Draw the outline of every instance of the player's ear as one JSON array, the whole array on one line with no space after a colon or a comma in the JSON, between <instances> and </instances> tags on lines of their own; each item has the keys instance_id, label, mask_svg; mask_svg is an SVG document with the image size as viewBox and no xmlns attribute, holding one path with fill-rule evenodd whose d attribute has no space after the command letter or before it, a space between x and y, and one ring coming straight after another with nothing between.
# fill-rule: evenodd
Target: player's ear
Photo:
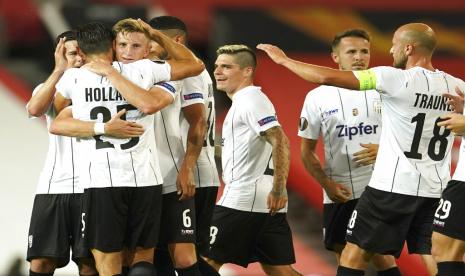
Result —
<instances>
[{"instance_id":1,"label":"player's ear","mask_svg":"<svg viewBox=\"0 0 465 276\"><path fill-rule=\"evenodd\" d=\"M245 76L248 78L253 78L253 67L249 66L250 67L246 67L244 71Z\"/></svg>"},{"instance_id":2,"label":"player's ear","mask_svg":"<svg viewBox=\"0 0 465 276\"><path fill-rule=\"evenodd\" d=\"M331 51L331 56L333 61L337 64L339 64L339 57L336 53L332 52Z\"/></svg>"},{"instance_id":3,"label":"player's ear","mask_svg":"<svg viewBox=\"0 0 465 276\"><path fill-rule=\"evenodd\" d=\"M406 44L404 48L404 52L406 56L409 56L413 54L414 52L414 45L410 44Z\"/></svg>"}]
</instances>

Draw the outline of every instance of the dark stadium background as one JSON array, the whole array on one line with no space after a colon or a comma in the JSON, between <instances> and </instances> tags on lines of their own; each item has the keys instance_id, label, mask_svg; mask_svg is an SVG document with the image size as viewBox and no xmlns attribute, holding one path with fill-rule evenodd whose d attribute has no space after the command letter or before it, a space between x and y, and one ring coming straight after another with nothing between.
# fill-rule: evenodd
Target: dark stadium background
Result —
<instances>
[{"instance_id":1,"label":"dark stadium background","mask_svg":"<svg viewBox=\"0 0 465 276\"><path fill-rule=\"evenodd\" d=\"M391 65L392 61L388 53L393 32L399 25L410 22L423 22L429 24L437 32L439 45L433 64L438 68L461 78L465 79L465 0L411 1L396 0L386 1L354 0L350 1L324 0L158 0L81 1L53 0L0 0L0 116L2 124L0 147L0 174L2 178L0 186L0 275L26 275L27 266L24 260L27 243L27 231L36 182L43 163L48 145L44 120L28 120L24 106L35 86L46 79L53 66L53 38L64 30L88 21L103 21L110 25L122 18L129 17L146 19L158 15L169 14L177 16L186 22L190 31L190 46L205 62L211 71L215 56L215 50L219 45L243 43L252 47L261 42L272 43L281 47L294 58L322 65L333 66L329 56L329 44L334 34L347 28L358 27L368 30L372 37L372 49L371 66ZM259 64L255 84L262 87L275 105L280 121L291 141L291 170L288 184L290 192L289 218L296 240L297 268L306 275L335 275L335 263L332 256L322 248L320 224L321 218L321 190L316 182L306 174L300 161L299 140L296 134L300 110L306 93L315 87L275 64L262 54L258 53ZM399 264L404 275L427 275L418 257L402 255ZM230 102L223 94L217 93L217 138L221 132L221 123ZM245 270L230 265L223 275L263 275L256 264ZM54 275L76 275L76 267L72 265L63 270L58 270Z\"/></svg>"}]
</instances>

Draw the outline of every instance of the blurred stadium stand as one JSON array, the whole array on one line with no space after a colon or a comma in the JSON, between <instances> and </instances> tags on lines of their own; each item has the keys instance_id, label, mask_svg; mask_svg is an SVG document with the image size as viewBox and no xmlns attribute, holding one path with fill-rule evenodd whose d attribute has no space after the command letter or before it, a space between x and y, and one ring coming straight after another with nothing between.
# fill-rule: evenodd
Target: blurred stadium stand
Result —
<instances>
[{"instance_id":1,"label":"blurred stadium stand","mask_svg":"<svg viewBox=\"0 0 465 276\"><path fill-rule=\"evenodd\" d=\"M433 64L439 69L465 79L465 20L465 0L421 1L392 0L388 2L364 0L341 1L335 0L205 0L192 1L182 0L84 0L80 1L62 0L5 0L0 2L0 89L0 93L19 93L22 102L28 98L33 87L45 79L53 67L53 38L68 26L72 27L90 21L99 20L110 25L124 17L145 18L167 13L182 18L189 26L191 46L205 61L211 70L215 57L215 50L219 45L243 43L252 47L261 42L278 44L293 58L318 64L334 67L329 54L329 44L335 33L351 27L365 28L372 36L372 51L371 66L390 65L392 60L388 53L393 32L399 25L415 21L429 23L438 34L439 45ZM329 253L321 250L320 233L322 198L321 188L305 171L300 160L300 140L296 134L300 112L306 93L316 86L302 80L283 68L273 63L259 52L258 58L259 66L256 75L256 85L261 86L275 104L280 121L291 142L291 170L289 178L289 187L293 191L292 200L299 203L290 205L290 216L292 228L298 233L299 245L303 246L303 255L316 250L324 269L305 271L317 275L331 275L334 271L334 261ZM404 275L427 275L418 257L408 256L404 253L399 261ZM223 94L217 93L218 119L217 130L220 134L221 122L230 101ZM45 14L46 7L54 7L65 24L51 26L51 15ZM26 199L29 207L32 203L32 196L36 182L17 184L29 187L30 193ZM26 245L26 236L15 237L20 245ZM251 267L247 275L255 275L258 267ZM29 223L29 213L21 213L22 219ZM0 276L7 269L0 264ZM9 191L1 190L4 196L9 196ZM39 171L42 164L38 163L35 169ZM11 162L3 157L1 162ZM22 233L28 229L17 229ZM239 275L246 275L242 269ZM25 249L16 254L24 254Z\"/></svg>"}]
</instances>

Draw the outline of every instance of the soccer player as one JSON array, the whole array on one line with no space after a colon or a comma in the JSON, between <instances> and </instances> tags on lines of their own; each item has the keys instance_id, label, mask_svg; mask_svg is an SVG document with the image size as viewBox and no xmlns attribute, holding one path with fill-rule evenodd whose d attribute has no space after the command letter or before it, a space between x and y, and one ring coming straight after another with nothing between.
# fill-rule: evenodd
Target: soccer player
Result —
<instances>
[{"instance_id":1,"label":"soccer player","mask_svg":"<svg viewBox=\"0 0 465 276\"><path fill-rule=\"evenodd\" d=\"M454 106L455 112L461 113L453 113L442 116L443 121L438 123L438 126L444 126L455 134L462 136L462 145L460 148L460 155L456 170L451 180L442 194L439 205L436 211L433 222L432 249L432 254L438 266L438 276L454 276L465 275L465 265L463 261L465 253L465 225L463 219L465 214L463 205L465 192L465 176L463 170L465 166L464 161L465 151L463 147L464 143L465 127L465 116L462 115L463 110L463 101L461 107ZM463 94L461 90L457 88L456 93L463 99ZM465 88L465 83L462 83L462 89Z\"/></svg>"},{"instance_id":2,"label":"soccer player","mask_svg":"<svg viewBox=\"0 0 465 276\"><path fill-rule=\"evenodd\" d=\"M249 263L258 261L267 275L301 275L290 266L295 262L291 231L286 219L287 203L287 194L286 185L289 168L289 142L278 121L273 105L259 87L252 85L257 63L255 53L246 45L226 45L218 48L214 74L218 90L226 93L232 100L232 105L224 121L222 131L222 164L225 189L214 210L211 229L211 246L207 261L217 270L225 263L233 263L246 267Z\"/></svg>"},{"instance_id":3,"label":"soccer player","mask_svg":"<svg viewBox=\"0 0 465 276\"><path fill-rule=\"evenodd\" d=\"M90 251L78 246L80 238L80 202L83 191L78 185L78 177L75 172L76 154L74 147L76 141L72 138L65 137L49 134L49 147L45 163L39 179L32 212L28 240L27 260L31 262L29 275L53 275L56 268L64 267L69 261L71 248L73 261L77 263L80 275L95 275L96 272ZM40 117L45 114L48 129L58 112L65 106L62 102L55 101L55 85L61 77L67 68L76 68L81 66L83 62L82 58L77 52L77 44L75 32L68 31L59 35L56 40L55 59L55 68L47 80L35 88L32 96L27 105L27 110L30 117Z\"/></svg>"},{"instance_id":4,"label":"soccer player","mask_svg":"<svg viewBox=\"0 0 465 276\"><path fill-rule=\"evenodd\" d=\"M348 222L358 199L364 190L370 179L373 169L373 164L376 157L381 129L381 95L372 89L363 92L347 90L336 87L323 85L308 93L301 113L299 134L301 138L301 157L306 169L320 184L324 190L323 229L325 247L329 250L334 251L339 263L340 255L346 243L345 236ZM340 70L367 70L370 59L370 37L366 31L359 29L350 29L336 35L331 45L332 51L331 55L334 62L338 64ZM380 275L400 275L393 256L383 256L377 255L373 257L373 262ZM325 155L325 166L323 170L316 152L319 135L323 136Z\"/></svg>"},{"instance_id":5,"label":"soccer player","mask_svg":"<svg viewBox=\"0 0 465 276\"><path fill-rule=\"evenodd\" d=\"M70 126L68 131L74 131L73 136L86 137L96 134L92 139L81 139L81 149L85 157L85 166L80 175L81 182L85 188L85 210L82 214L83 226L83 233L94 256L100 275L119 275L121 271L121 257L123 248L127 246L133 253L131 257L133 267L128 275L148 275L152 274L153 251L157 241L161 203L161 187L162 179L158 164L154 158L153 118L152 114L173 101L173 88L160 83L171 79L188 77L199 73L204 69L203 64L194 57L191 52L181 45L173 44L170 39L139 21L146 32L155 40L163 46L170 49L177 58L170 63L143 60L129 64L114 63L111 67L113 56L113 32L100 23L92 23L81 26L78 31L78 41L80 49L85 56L86 65L82 69L68 70L57 84L57 89L65 98L73 101L72 115L84 126L77 132L75 126ZM128 139L113 139L106 136L106 129L102 123L108 120L111 115L123 110L127 111L123 119L137 122L144 126L144 132L141 136ZM93 125L94 132L89 134L88 125ZM63 131L63 124L56 130Z\"/></svg>"},{"instance_id":6,"label":"soccer player","mask_svg":"<svg viewBox=\"0 0 465 276\"><path fill-rule=\"evenodd\" d=\"M218 274L201 258L196 258L196 248L201 256L205 256L208 251L211 219L219 185L219 179L214 159L215 119L215 111L212 80L205 69L200 75L180 80L180 92L173 104L165 108L155 115L155 133L164 182L163 187L163 210L162 219L164 223L161 230L160 242L164 248L167 244L175 268L181 276L184 270L197 270L197 264L202 275ZM172 16L159 16L150 20L149 25L167 35L175 41L184 45L187 43L187 27L180 19ZM167 274L167 266L169 255L159 248L156 253L156 268ZM170 58L165 51L155 43L152 49L159 58L166 59ZM184 192L184 186L195 187L195 200Z\"/></svg>"},{"instance_id":7,"label":"soccer player","mask_svg":"<svg viewBox=\"0 0 465 276\"><path fill-rule=\"evenodd\" d=\"M376 164L370 182L360 199L349 221L346 238L347 244L342 253L337 275L363 275L367 260L370 260L374 253L398 256L406 240L410 252L427 256L431 256L431 238L434 213L438 205L440 195L450 178L450 156L453 138L449 130L437 125L443 115L452 109L442 95L443 91L451 91L462 82L444 72L435 69L431 61L436 45L436 35L430 27L421 23L411 23L399 27L394 34L390 52L393 56L395 68L389 67L376 67L368 70L354 71L342 71L299 62L288 58L283 51L273 45L261 44L256 47L265 51L276 63L281 64L310 82L333 85L355 90L375 89L381 94L383 115L382 119L383 127ZM430 273L435 273L429 268Z\"/></svg>"}]
</instances>

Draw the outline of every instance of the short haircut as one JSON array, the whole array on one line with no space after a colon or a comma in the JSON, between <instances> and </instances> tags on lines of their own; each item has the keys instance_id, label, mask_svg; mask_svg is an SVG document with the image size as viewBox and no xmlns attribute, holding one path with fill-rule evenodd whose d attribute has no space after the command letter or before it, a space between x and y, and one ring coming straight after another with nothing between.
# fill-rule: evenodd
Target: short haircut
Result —
<instances>
[{"instance_id":1,"label":"short haircut","mask_svg":"<svg viewBox=\"0 0 465 276\"><path fill-rule=\"evenodd\" d=\"M146 31L138 21L132 18L127 18L119 21L114 25L112 29L116 38L117 33L124 33L122 34L135 32L144 33L147 37Z\"/></svg>"},{"instance_id":2,"label":"short haircut","mask_svg":"<svg viewBox=\"0 0 465 276\"><path fill-rule=\"evenodd\" d=\"M98 22L93 22L82 25L77 28L77 40L79 47L84 54L99 54L107 52L112 46L114 35L112 31L109 27L102 23Z\"/></svg>"},{"instance_id":3,"label":"short haircut","mask_svg":"<svg viewBox=\"0 0 465 276\"><path fill-rule=\"evenodd\" d=\"M57 36L54 43L55 47L56 47L58 43L61 38L66 38L65 42L66 41L73 41L77 40L76 33L77 32L73 30L69 30L62 33Z\"/></svg>"},{"instance_id":4,"label":"short haircut","mask_svg":"<svg viewBox=\"0 0 465 276\"><path fill-rule=\"evenodd\" d=\"M255 69L257 65L257 61L255 53L251 48L245 45L241 45L237 44L238 45L225 45L218 48L216 52L218 56L222 54L234 55L235 59L235 60L239 65L241 69L250 66L255 70Z\"/></svg>"},{"instance_id":5,"label":"short haircut","mask_svg":"<svg viewBox=\"0 0 465 276\"><path fill-rule=\"evenodd\" d=\"M159 16L151 19L148 23L151 27L157 30L163 31L174 30L183 35L187 36L188 32L186 24L180 19L174 16Z\"/></svg>"},{"instance_id":6,"label":"short haircut","mask_svg":"<svg viewBox=\"0 0 465 276\"><path fill-rule=\"evenodd\" d=\"M355 37L364 39L370 42L370 37L369 35L365 30L361 29L350 29L336 34L331 44L331 49L333 53L335 50L339 45L342 39L346 37Z\"/></svg>"}]
</instances>

